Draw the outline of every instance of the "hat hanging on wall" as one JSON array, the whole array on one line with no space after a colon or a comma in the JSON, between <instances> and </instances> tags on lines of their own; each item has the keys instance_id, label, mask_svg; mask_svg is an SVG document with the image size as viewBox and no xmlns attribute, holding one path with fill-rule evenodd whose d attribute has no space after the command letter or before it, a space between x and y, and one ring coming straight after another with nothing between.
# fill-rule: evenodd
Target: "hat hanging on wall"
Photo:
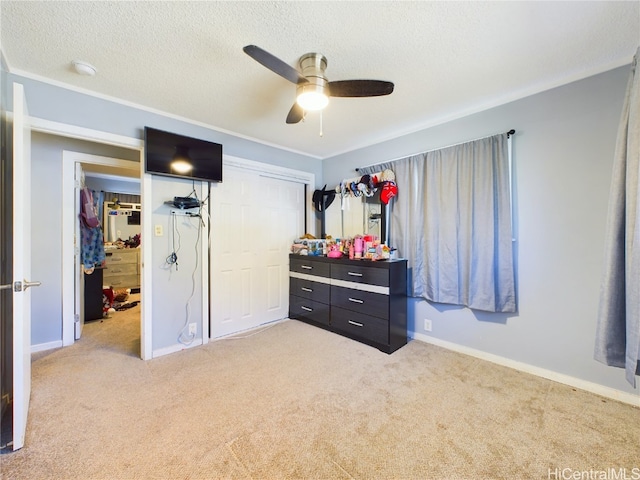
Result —
<instances>
[{"instance_id":1,"label":"hat hanging on wall","mask_svg":"<svg viewBox=\"0 0 640 480\"><path fill-rule=\"evenodd\" d=\"M336 192L333 190L326 190L327 185L325 184L322 190L315 190L313 194L312 198L316 211L321 212L325 211L332 203L334 201Z\"/></svg>"},{"instance_id":2,"label":"hat hanging on wall","mask_svg":"<svg viewBox=\"0 0 640 480\"><path fill-rule=\"evenodd\" d=\"M383 186L380 195L380 199L383 204L387 205L392 197L396 196L398 192L398 188L395 182L391 181L387 181Z\"/></svg>"},{"instance_id":3,"label":"hat hanging on wall","mask_svg":"<svg viewBox=\"0 0 640 480\"><path fill-rule=\"evenodd\" d=\"M380 178L380 182L387 182L391 181L395 182L395 176L394 172L390 169L386 169L381 173Z\"/></svg>"}]
</instances>

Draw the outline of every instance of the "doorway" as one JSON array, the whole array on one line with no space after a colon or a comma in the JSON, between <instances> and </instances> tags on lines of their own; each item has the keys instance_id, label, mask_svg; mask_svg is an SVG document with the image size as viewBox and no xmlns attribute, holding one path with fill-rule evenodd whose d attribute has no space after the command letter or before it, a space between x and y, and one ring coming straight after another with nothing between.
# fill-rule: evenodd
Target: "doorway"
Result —
<instances>
[{"instance_id":1,"label":"doorway","mask_svg":"<svg viewBox=\"0 0 640 480\"><path fill-rule=\"evenodd\" d=\"M84 315L83 336L89 337L89 344L102 347L108 345L110 350L136 357L140 357L141 326L140 322L141 284L141 208L140 184L138 178L120 177L102 171L95 173L91 164L82 164L85 175L85 186L92 191L102 231L105 259L104 264L97 268L89 275L85 273L81 275L85 285L84 294Z\"/></svg>"},{"instance_id":2,"label":"doorway","mask_svg":"<svg viewBox=\"0 0 640 480\"><path fill-rule=\"evenodd\" d=\"M128 195L137 194L138 205L143 204L140 189L140 164L136 162L75 152L63 151L63 345L70 345L75 341L84 321L83 315L86 310L83 301L87 297L81 288L89 276L81 274L79 258L79 244L75 247L75 239L79 237L77 230L77 207L80 184L77 179L79 169L83 172L87 187L109 192L120 191ZM142 248L134 250L127 249L126 253L133 254L126 257L135 260L132 266L138 275L141 269ZM138 319L141 350L136 353L144 359L144 345L142 341L144 330L143 316ZM98 281L94 295L98 295L102 302L102 281ZM106 253L111 257L115 250ZM136 291L136 301L141 301ZM131 286L139 288L140 283ZM130 300L125 297L124 302Z\"/></svg>"}]
</instances>

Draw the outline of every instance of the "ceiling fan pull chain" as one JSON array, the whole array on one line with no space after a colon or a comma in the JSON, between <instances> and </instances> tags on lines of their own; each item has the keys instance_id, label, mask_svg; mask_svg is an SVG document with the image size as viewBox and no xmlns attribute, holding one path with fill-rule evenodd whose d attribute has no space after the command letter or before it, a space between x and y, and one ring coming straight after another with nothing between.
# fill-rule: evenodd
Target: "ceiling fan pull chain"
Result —
<instances>
[{"instance_id":1,"label":"ceiling fan pull chain","mask_svg":"<svg viewBox=\"0 0 640 480\"><path fill-rule=\"evenodd\" d=\"M322 137L323 137L323 115L321 110L320 113L320 131L319 136Z\"/></svg>"}]
</instances>

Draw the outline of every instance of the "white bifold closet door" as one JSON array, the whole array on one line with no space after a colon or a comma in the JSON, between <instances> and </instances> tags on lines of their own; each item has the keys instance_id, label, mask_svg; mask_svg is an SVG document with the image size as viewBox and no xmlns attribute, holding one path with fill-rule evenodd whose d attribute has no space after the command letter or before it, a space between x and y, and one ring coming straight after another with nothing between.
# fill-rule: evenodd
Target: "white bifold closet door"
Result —
<instances>
[{"instance_id":1,"label":"white bifold closet door","mask_svg":"<svg viewBox=\"0 0 640 480\"><path fill-rule=\"evenodd\" d=\"M290 246L293 240L304 233L304 184L262 176L256 172L225 166L223 183L212 185L211 238L211 337L215 338L247 330L288 316L288 296L289 292L288 257Z\"/></svg>"}]
</instances>

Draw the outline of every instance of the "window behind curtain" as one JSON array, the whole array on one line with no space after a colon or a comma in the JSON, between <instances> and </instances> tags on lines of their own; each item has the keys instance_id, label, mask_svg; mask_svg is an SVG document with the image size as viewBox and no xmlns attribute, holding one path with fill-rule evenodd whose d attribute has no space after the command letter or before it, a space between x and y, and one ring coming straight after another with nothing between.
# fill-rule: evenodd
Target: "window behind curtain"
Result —
<instances>
[{"instance_id":1,"label":"window behind curtain","mask_svg":"<svg viewBox=\"0 0 640 480\"><path fill-rule=\"evenodd\" d=\"M435 302L466 306L473 309L495 312L513 312L517 311L512 240L510 178L507 133L408 157L371 168L389 168L394 170L399 191L392 208L391 221L391 239L413 272L409 295ZM360 173L369 173L364 168Z\"/></svg>"}]
</instances>

